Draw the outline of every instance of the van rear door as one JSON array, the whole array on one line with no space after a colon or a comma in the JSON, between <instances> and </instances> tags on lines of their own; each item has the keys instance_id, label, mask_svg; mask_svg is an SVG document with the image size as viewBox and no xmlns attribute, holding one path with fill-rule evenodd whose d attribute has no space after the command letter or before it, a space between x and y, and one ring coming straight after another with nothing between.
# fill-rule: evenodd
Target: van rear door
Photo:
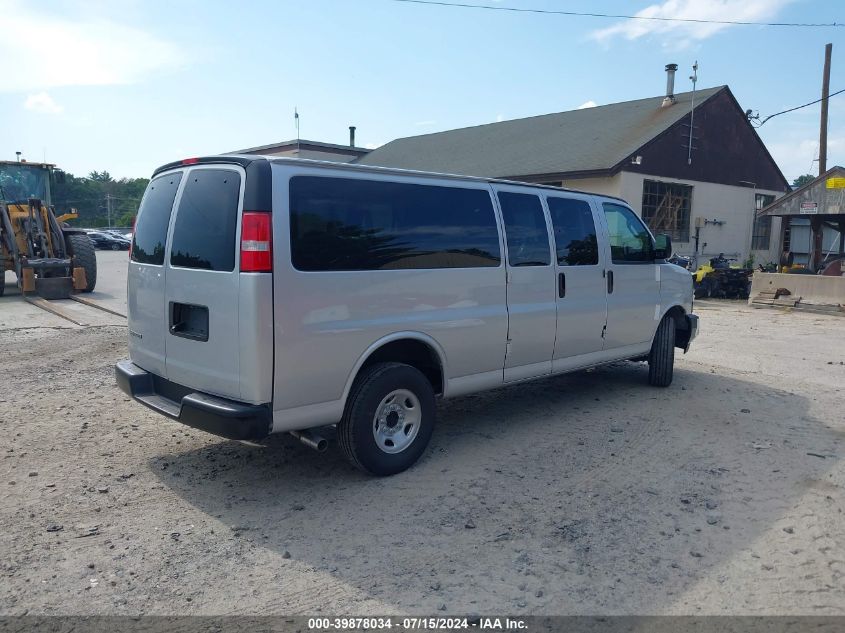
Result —
<instances>
[{"instance_id":1,"label":"van rear door","mask_svg":"<svg viewBox=\"0 0 845 633\"><path fill-rule=\"evenodd\" d=\"M166 377L165 358L166 330L162 325L165 320L165 254L168 232L173 208L183 175L181 170L162 174L152 179L145 192L137 215L132 242L127 284L129 347L131 360L140 367L159 376Z\"/></svg>"},{"instance_id":2,"label":"van rear door","mask_svg":"<svg viewBox=\"0 0 845 633\"><path fill-rule=\"evenodd\" d=\"M182 188L172 220L166 266L164 302L166 341L166 379L181 385L212 394L236 399L240 398L239 355L239 222L246 173L239 165L218 165L200 165L185 170Z\"/></svg>"}]
</instances>

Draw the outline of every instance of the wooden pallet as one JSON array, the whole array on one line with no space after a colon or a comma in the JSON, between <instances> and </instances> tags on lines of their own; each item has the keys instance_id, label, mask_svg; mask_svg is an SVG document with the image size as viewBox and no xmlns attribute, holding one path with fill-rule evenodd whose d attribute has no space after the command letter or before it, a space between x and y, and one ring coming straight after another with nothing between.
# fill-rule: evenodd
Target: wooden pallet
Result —
<instances>
[{"instance_id":1,"label":"wooden pallet","mask_svg":"<svg viewBox=\"0 0 845 633\"><path fill-rule=\"evenodd\" d=\"M795 307L801 302L801 297L797 297L793 295L782 295L778 298L775 291L762 291L753 298L751 304L754 305L783 307Z\"/></svg>"}]
</instances>

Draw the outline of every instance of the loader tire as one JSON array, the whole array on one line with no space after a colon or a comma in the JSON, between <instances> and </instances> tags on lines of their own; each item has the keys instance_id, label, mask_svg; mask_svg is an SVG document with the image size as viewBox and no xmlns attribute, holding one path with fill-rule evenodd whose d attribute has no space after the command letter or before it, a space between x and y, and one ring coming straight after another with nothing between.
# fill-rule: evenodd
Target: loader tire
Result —
<instances>
[{"instance_id":1,"label":"loader tire","mask_svg":"<svg viewBox=\"0 0 845 633\"><path fill-rule=\"evenodd\" d=\"M77 265L84 269L86 277L86 287L80 292L89 292L93 291L96 284L97 276L97 265L96 254L92 243L87 235L79 234L71 234L65 236L69 254L76 257Z\"/></svg>"},{"instance_id":2,"label":"loader tire","mask_svg":"<svg viewBox=\"0 0 845 633\"><path fill-rule=\"evenodd\" d=\"M667 315L660 323L657 329L648 358L649 370L648 383L653 386L667 387L671 384L673 377L675 338L675 326L673 318Z\"/></svg>"},{"instance_id":3,"label":"loader tire","mask_svg":"<svg viewBox=\"0 0 845 633\"><path fill-rule=\"evenodd\" d=\"M5 263L2 257L2 252L0 252L0 297L4 296L5 288Z\"/></svg>"}]
</instances>

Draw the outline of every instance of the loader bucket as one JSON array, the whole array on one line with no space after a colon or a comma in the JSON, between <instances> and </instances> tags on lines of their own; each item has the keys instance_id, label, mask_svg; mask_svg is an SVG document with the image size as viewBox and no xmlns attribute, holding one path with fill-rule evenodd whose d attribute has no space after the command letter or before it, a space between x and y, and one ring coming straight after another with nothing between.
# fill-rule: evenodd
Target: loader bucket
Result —
<instances>
[{"instance_id":1,"label":"loader bucket","mask_svg":"<svg viewBox=\"0 0 845 633\"><path fill-rule=\"evenodd\" d=\"M35 290L37 295L45 299L51 300L58 299L65 299L69 298L73 290L73 277L53 277L43 278L39 277L35 279Z\"/></svg>"}]
</instances>

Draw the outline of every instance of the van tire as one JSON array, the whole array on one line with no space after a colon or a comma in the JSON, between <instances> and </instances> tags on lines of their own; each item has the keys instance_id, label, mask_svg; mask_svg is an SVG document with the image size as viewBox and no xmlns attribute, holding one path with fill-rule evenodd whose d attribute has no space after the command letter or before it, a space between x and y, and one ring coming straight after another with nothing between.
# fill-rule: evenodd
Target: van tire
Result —
<instances>
[{"instance_id":1,"label":"van tire","mask_svg":"<svg viewBox=\"0 0 845 633\"><path fill-rule=\"evenodd\" d=\"M378 363L364 369L353 384L342 419L337 428L338 442L344 454L355 467L370 474L380 476L392 475L404 471L415 463L424 452L431 438L436 417L435 394L431 384L422 372L409 365L392 362ZM377 410L391 393L398 390L408 391L415 397L419 405L419 416L418 427L409 445L400 452L392 453L385 452L377 443L374 430Z\"/></svg>"},{"instance_id":2,"label":"van tire","mask_svg":"<svg viewBox=\"0 0 845 633\"><path fill-rule=\"evenodd\" d=\"M94 289L97 279L97 263L95 250L93 245L87 235L83 234L66 234L65 237L70 255L75 256L77 265L84 269L86 277L86 287L80 290L82 292L90 292Z\"/></svg>"},{"instance_id":3,"label":"van tire","mask_svg":"<svg viewBox=\"0 0 845 633\"><path fill-rule=\"evenodd\" d=\"M663 318L658 327L654 338L648 358L649 370L648 383L653 386L667 387L671 384L673 377L675 338L675 326L674 319L668 315Z\"/></svg>"}]
</instances>

